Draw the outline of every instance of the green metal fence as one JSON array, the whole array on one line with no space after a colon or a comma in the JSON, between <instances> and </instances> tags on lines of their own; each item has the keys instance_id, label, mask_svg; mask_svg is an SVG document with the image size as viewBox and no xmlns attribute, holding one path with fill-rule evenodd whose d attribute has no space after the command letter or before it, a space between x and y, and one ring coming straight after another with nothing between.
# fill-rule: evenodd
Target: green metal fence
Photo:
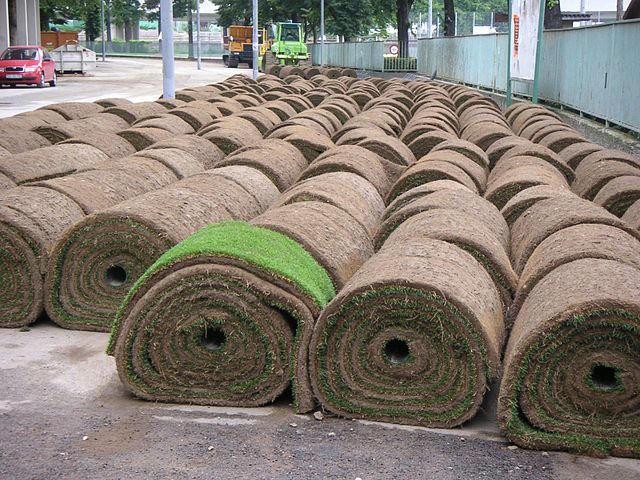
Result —
<instances>
[{"instance_id":1,"label":"green metal fence","mask_svg":"<svg viewBox=\"0 0 640 480\"><path fill-rule=\"evenodd\" d=\"M123 55L153 57L161 57L159 42L143 41L132 41L128 42L106 42L106 55ZM222 43L203 43L201 45L201 56L204 58L221 58L224 50ZM175 57L180 58L187 58L189 53L189 46L188 42L174 42L174 49ZM81 42L83 45L99 54L102 50L102 45L100 41L94 42ZM194 55L196 47L194 43L193 48Z\"/></svg>"},{"instance_id":2,"label":"green metal fence","mask_svg":"<svg viewBox=\"0 0 640 480\"><path fill-rule=\"evenodd\" d=\"M403 72L410 71L415 72L417 67L416 62L416 58L401 58L389 56L385 56L386 47L383 41L376 42L336 43L326 43L324 53L324 64L332 66L377 71L384 71ZM320 65L320 44L309 44L308 47L314 65Z\"/></svg>"},{"instance_id":3,"label":"green metal fence","mask_svg":"<svg viewBox=\"0 0 640 480\"><path fill-rule=\"evenodd\" d=\"M634 20L587 27L557 30L544 32L541 60L540 98L582 112L640 133L640 20ZM430 75L437 70L437 77L497 91L506 91L506 69L508 38L505 33L447 38L421 39L418 45L418 72ZM513 93L531 95L533 86L516 82Z\"/></svg>"}]
</instances>

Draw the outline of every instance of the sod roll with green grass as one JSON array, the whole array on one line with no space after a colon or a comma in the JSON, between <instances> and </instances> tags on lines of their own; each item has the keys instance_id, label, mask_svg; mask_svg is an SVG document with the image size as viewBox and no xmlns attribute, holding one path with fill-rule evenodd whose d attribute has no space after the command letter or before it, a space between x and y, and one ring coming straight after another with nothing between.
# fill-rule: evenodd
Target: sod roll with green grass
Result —
<instances>
[{"instance_id":1,"label":"sod roll with green grass","mask_svg":"<svg viewBox=\"0 0 640 480\"><path fill-rule=\"evenodd\" d=\"M109 331L118 307L127 292L138 278L166 251L208 224L223 220L238 219L248 220L262 213L278 197L278 191L271 181L260 172L248 167L237 166L215 169L192 176L162 189L142 195L88 216L78 222L61 237L52 253L47 272L45 308L51 319L65 328L102 331Z\"/></svg>"},{"instance_id":2,"label":"sod roll with green grass","mask_svg":"<svg viewBox=\"0 0 640 480\"><path fill-rule=\"evenodd\" d=\"M326 270L296 241L270 229L235 221L215 224L204 228L167 252L155 262L135 284L121 304L113 330L109 350L114 354L121 380L135 395L148 400L212 405L257 406L272 402L293 382L296 409L307 412L313 405L308 373L307 352L315 318L336 292Z\"/></svg>"},{"instance_id":3,"label":"sod roll with green grass","mask_svg":"<svg viewBox=\"0 0 640 480\"><path fill-rule=\"evenodd\" d=\"M49 253L64 231L82 218L84 213L80 206L64 194L47 188L31 186L13 188L0 194L0 327L20 327L33 323L43 311L43 277L49 257Z\"/></svg>"},{"instance_id":4,"label":"sod roll with green grass","mask_svg":"<svg viewBox=\"0 0 640 480\"><path fill-rule=\"evenodd\" d=\"M512 442L526 448L563 450L597 456L610 455L640 457L640 319L640 269L612 260L586 258L574 261L558 267L547 275L532 289L519 312L513 327L504 358L504 370L499 398L498 411L501 429Z\"/></svg>"},{"instance_id":5,"label":"sod roll with green grass","mask_svg":"<svg viewBox=\"0 0 640 480\"><path fill-rule=\"evenodd\" d=\"M390 241L360 269L324 310L315 327L310 352L311 378L314 392L324 408L341 416L437 427L458 426L475 415L491 380L497 376L503 335L502 307L499 294L487 272L470 254L450 243L421 236Z\"/></svg>"}]
</instances>

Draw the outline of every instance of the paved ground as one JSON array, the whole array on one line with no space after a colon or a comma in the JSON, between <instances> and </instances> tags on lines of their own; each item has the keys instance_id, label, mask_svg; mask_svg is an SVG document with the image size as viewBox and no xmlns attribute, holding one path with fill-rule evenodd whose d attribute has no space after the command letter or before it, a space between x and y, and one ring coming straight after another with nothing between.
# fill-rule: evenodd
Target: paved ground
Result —
<instances>
[{"instance_id":1,"label":"paved ground","mask_svg":"<svg viewBox=\"0 0 640 480\"><path fill-rule=\"evenodd\" d=\"M310 416L295 416L285 398L271 408L237 409L146 403L133 398L120 385L112 358L104 356L107 334L66 331L42 320L29 331L0 330L0 479L142 479L146 478L207 479L215 478L272 479L348 479L429 478L456 479L496 478L557 479L640 479L640 461L624 459L593 459L554 452L547 453L508 448L509 444L499 434L492 412L496 394L489 398L480 416L460 430L435 430L332 418L316 421ZM90 77L63 77L58 87L43 89L21 88L0 90L0 118L57 101L91 101L103 97L123 96L135 101L154 100L161 92L161 64L158 60L110 59ZM197 71L193 62L176 62L176 88L218 81L236 72L215 64L204 64L204 71Z\"/></svg>"},{"instance_id":2,"label":"paved ground","mask_svg":"<svg viewBox=\"0 0 640 480\"><path fill-rule=\"evenodd\" d=\"M435 430L325 417L321 422L310 416L294 415L286 399L271 407L251 409L217 408L143 402L132 397L121 387L112 358L103 354L108 334L64 330L42 321L26 332L0 328L0 475L0 479L142 479L146 478L207 479L217 478L268 479L353 479L430 478L455 479L509 478L518 479L636 479L640 477L640 461L624 459L593 459L560 453L512 450L496 430L494 419L486 412L468 426L454 430Z\"/></svg>"},{"instance_id":3,"label":"paved ground","mask_svg":"<svg viewBox=\"0 0 640 480\"><path fill-rule=\"evenodd\" d=\"M108 58L106 62L98 61L96 71L86 75L66 75L59 78L58 86L41 89L29 86L21 86L14 88L3 87L0 91L0 118L35 109L54 102L71 101L92 101L107 97L124 97L134 101L148 101L157 99L162 94L162 62L158 59L148 59ZM220 81L236 73L251 74L251 70L245 67L234 69L225 68L221 63L204 62L202 70L198 71L194 61L175 61L175 81L176 89Z\"/></svg>"}]
</instances>

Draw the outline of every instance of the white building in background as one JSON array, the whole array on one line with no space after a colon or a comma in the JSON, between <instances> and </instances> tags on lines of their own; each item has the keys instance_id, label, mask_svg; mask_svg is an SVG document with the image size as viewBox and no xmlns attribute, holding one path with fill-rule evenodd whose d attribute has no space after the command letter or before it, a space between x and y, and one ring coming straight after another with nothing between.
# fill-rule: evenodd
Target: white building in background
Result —
<instances>
[{"instance_id":1,"label":"white building in background","mask_svg":"<svg viewBox=\"0 0 640 480\"><path fill-rule=\"evenodd\" d=\"M10 45L40 45L40 11L39 0L0 0L0 52Z\"/></svg>"},{"instance_id":2,"label":"white building in background","mask_svg":"<svg viewBox=\"0 0 640 480\"><path fill-rule=\"evenodd\" d=\"M565 13L586 13L591 15L591 23L598 23L616 21L616 0L560 0L561 10L564 16ZM626 10L631 2L631 0L623 0L623 12Z\"/></svg>"}]
</instances>

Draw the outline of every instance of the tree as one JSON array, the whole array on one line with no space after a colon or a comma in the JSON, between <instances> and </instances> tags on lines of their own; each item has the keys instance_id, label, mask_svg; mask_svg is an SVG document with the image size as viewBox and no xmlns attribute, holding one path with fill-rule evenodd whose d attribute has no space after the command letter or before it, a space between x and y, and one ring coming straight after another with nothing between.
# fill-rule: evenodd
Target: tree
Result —
<instances>
[{"instance_id":1,"label":"tree","mask_svg":"<svg viewBox=\"0 0 640 480\"><path fill-rule=\"evenodd\" d=\"M125 40L128 41L132 39L133 35L133 30L134 24L138 22L142 13L140 5L137 0L111 0L111 16L112 20L116 25L124 27L125 33Z\"/></svg>"},{"instance_id":2,"label":"tree","mask_svg":"<svg viewBox=\"0 0 640 480\"><path fill-rule=\"evenodd\" d=\"M547 0L545 6L544 25L544 29L557 29L562 28L562 22L560 4L559 0Z\"/></svg>"},{"instance_id":3,"label":"tree","mask_svg":"<svg viewBox=\"0 0 640 480\"><path fill-rule=\"evenodd\" d=\"M399 56L405 58L409 56L409 38L408 34L409 26L409 12L415 0L396 0L397 10L397 19L398 41L400 49Z\"/></svg>"},{"instance_id":4,"label":"tree","mask_svg":"<svg viewBox=\"0 0 640 480\"><path fill-rule=\"evenodd\" d=\"M100 0L87 0L84 5L83 12L84 10L85 33L86 39L91 42L94 42L101 33L101 21Z\"/></svg>"},{"instance_id":5,"label":"tree","mask_svg":"<svg viewBox=\"0 0 640 480\"><path fill-rule=\"evenodd\" d=\"M444 36L455 36L455 13L454 0L444 0Z\"/></svg>"}]
</instances>

